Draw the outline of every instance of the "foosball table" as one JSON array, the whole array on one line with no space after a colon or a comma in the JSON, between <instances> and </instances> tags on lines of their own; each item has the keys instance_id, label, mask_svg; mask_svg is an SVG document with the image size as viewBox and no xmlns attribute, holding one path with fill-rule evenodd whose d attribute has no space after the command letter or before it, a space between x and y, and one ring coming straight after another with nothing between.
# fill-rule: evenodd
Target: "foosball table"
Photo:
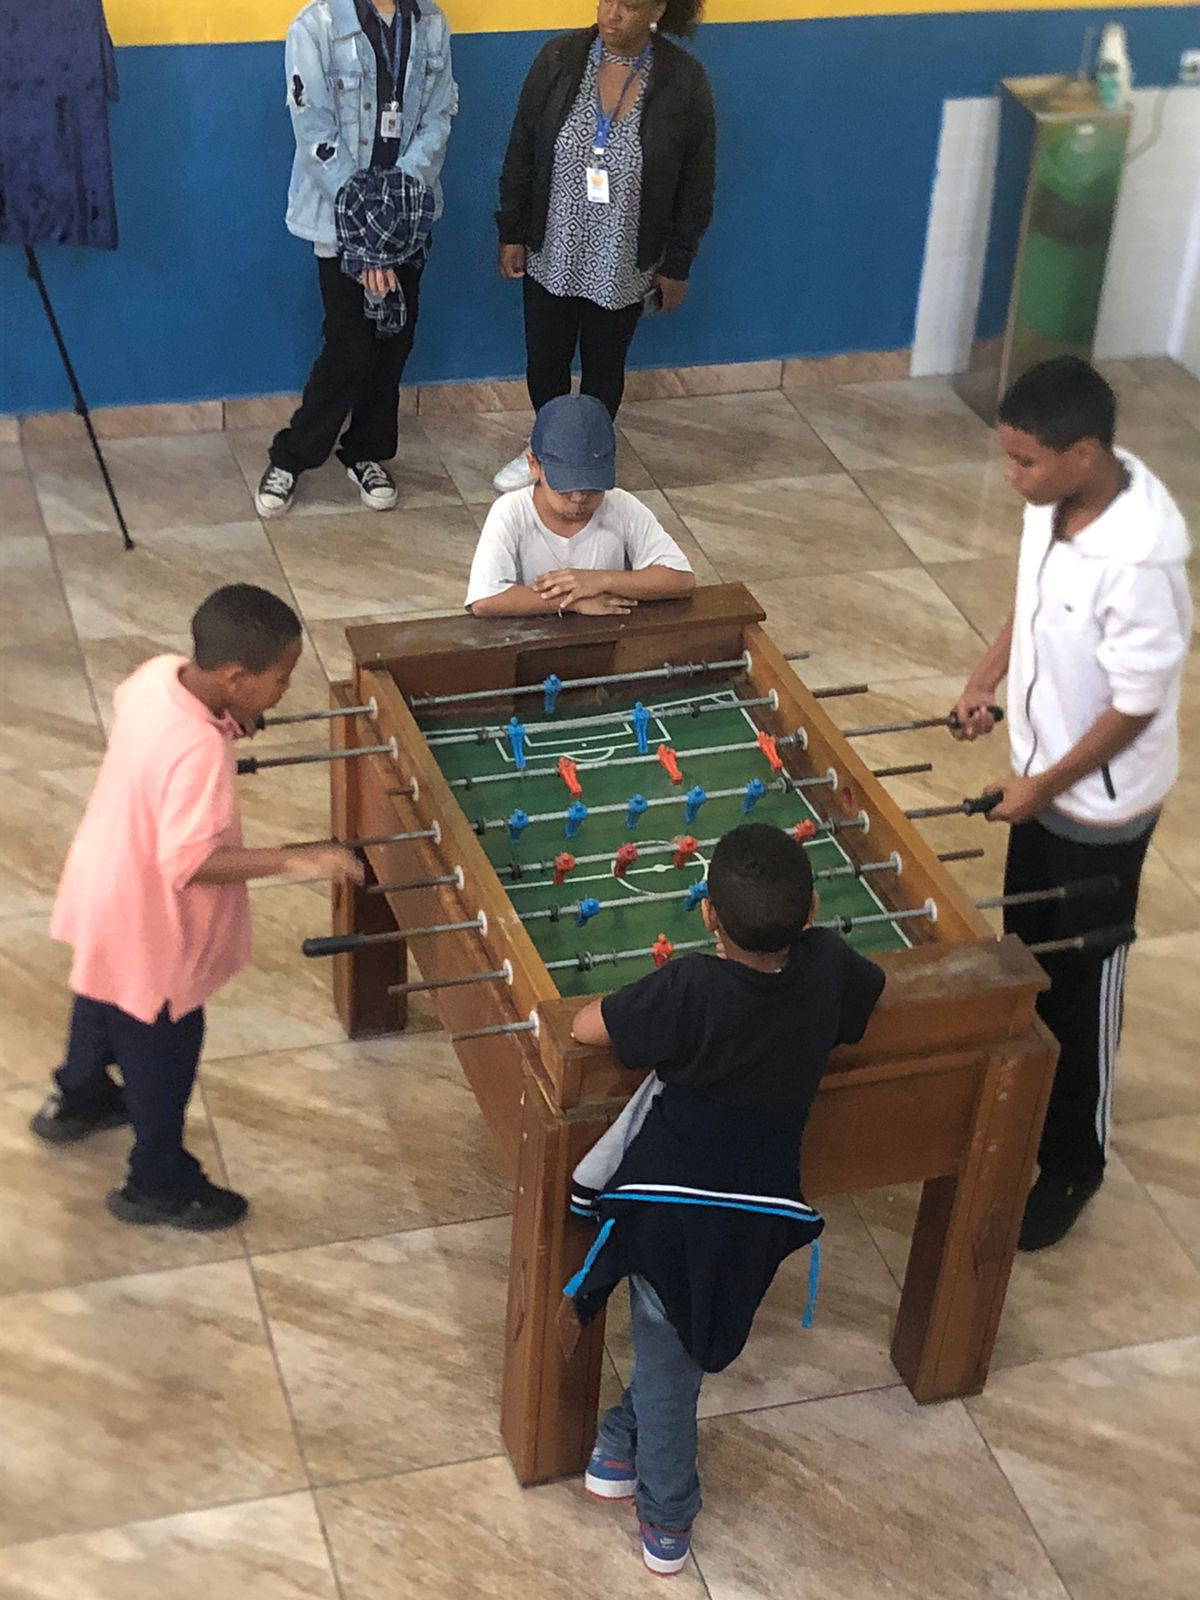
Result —
<instances>
[{"instance_id":1,"label":"foosball table","mask_svg":"<svg viewBox=\"0 0 1200 1600\"><path fill-rule=\"evenodd\" d=\"M511 1173L515 1189L500 1427L519 1480L527 1484L582 1469L594 1436L602 1358L603 1319L582 1331L562 1291L592 1242L591 1229L567 1214L571 1171L641 1080L604 1051L574 1043L571 1020L588 997L628 983L675 954L710 944L699 911L708 856L719 835L749 817L788 829L810 853L821 901L817 915L885 966L888 985L863 1041L832 1056L806 1131L802 1179L808 1199L921 1180L923 1191L891 1345L894 1365L918 1402L976 1393L986 1379L1057 1052L1034 1010L1045 973L1018 939L999 938L875 775L763 630L764 613L742 585L718 585L620 617L481 620L466 615L349 628L355 676L331 691L333 836L362 848L366 882L335 889L332 937L306 940L305 953L332 959L337 1012L351 1038L403 1030L409 994L428 990Z\"/></svg>"}]
</instances>

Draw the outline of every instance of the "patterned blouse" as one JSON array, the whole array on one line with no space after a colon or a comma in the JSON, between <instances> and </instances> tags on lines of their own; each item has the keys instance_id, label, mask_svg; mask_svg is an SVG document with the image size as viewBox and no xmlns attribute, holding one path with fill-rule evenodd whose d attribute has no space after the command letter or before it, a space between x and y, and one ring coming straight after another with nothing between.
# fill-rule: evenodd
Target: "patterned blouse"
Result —
<instances>
[{"instance_id":1,"label":"patterned blouse","mask_svg":"<svg viewBox=\"0 0 1200 1600\"><path fill-rule=\"evenodd\" d=\"M526 267L532 277L553 295L584 297L605 309L620 310L640 301L651 287L655 273L638 271L637 261L643 158L640 136L641 111L648 73L641 72L634 107L613 122L604 157L594 155L598 62L592 50L574 105L557 137L546 232L541 250L531 253ZM601 164L608 172L610 200L605 206L587 200L587 167ZM604 50L601 58L631 70L635 63Z\"/></svg>"}]
</instances>

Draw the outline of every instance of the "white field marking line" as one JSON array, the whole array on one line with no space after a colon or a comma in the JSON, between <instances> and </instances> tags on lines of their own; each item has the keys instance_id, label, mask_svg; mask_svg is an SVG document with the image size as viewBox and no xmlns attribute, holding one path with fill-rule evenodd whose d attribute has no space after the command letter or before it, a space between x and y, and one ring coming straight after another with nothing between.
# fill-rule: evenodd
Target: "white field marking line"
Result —
<instances>
[{"instance_id":1,"label":"white field marking line","mask_svg":"<svg viewBox=\"0 0 1200 1600\"><path fill-rule=\"evenodd\" d=\"M527 754L543 749L554 750L579 764L586 762L600 766L619 753L637 754L636 736L631 723L627 721L624 728L628 738L623 738L620 728L589 735L582 731L570 730L576 735L570 747L564 750L555 739L542 740L536 736L544 732L553 732L553 722L536 723L527 729L525 746ZM736 707L739 698L731 691L715 691L657 703L657 712L666 712L703 703ZM647 727L647 738L652 743L670 742L670 733L661 716L655 713ZM498 738L492 741L503 763L515 765L507 739ZM759 731L747 714L743 714L756 736Z\"/></svg>"}]
</instances>

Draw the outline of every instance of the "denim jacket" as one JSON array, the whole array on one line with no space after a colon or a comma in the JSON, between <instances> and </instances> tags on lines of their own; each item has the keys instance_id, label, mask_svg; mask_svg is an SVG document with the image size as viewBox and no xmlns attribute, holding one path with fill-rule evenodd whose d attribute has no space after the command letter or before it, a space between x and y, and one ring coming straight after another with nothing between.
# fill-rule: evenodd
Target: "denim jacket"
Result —
<instances>
[{"instance_id":1,"label":"denim jacket","mask_svg":"<svg viewBox=\"0 0 1200 1600\"><path fill-rule=\"evenodd\" d=\"M289 189L286 225L292 234L333 250L337 241L333 206L338 192L353 173L370 165L376 122L376 60L370 43L361 28L353 0L313 0L298 15L289 30L284 54L288 101L297 147ZM449 24L434 0L421 0L421 21L415 22L403 103L398 167L428 185L435 192L435 220L442 212L442 193L439 180L453 117L458 107L458 91L452 72Z\"/></svg>"}]
</instances>

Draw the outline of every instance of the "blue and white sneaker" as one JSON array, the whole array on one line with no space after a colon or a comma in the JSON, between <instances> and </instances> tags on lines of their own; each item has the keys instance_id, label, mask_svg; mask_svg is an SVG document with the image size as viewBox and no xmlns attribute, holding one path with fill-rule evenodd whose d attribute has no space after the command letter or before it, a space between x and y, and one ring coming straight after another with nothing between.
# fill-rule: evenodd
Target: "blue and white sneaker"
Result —
<instances>
[{"instance_id":1,"label":"blue and white sneaker","mask_svg":"<svg viewBox=\"0 0 1200 1600\"><path fill-rule=\"evenodd\" d=\"M598 1445L592 1452L585 1474L585 1488L592 1495L605 1500L627 1500L634 1496L637 1486L636 1466L633 1460L614 1458Z\"/></svg>"},{"instance_id":2,"label":"blue and white sneaker","mask_svg":"<svg viewBox=\"0 0 1200 1600\"><path fill-rule=\"evenodd\" d=\"M642 1520L643 1558L647 1568L658 1575L672 1575L681 1571L686 1562L690 1550L691 1528L677 1531L661 1529Z\"/></svg>"}]
</instances>

